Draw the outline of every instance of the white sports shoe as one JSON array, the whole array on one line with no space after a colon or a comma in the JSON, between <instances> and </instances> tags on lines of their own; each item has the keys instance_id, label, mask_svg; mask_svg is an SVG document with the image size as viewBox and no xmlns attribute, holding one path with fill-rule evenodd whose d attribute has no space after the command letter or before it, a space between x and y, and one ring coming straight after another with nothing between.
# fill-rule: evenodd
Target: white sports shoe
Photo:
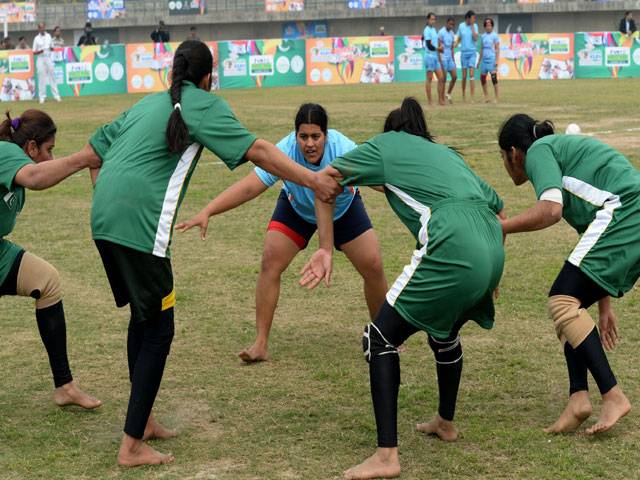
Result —
<instances>
[{"instance_id":1,"label":"white sports shoe","mask_svg":"<svg viewBox=\"0 0 640 480\"><path fill-rule=\"evenodd\" d=\"M45 103L45 99L44 98L40 98L39 101L40 104L44 104Z\"/></svg>"},{"instance_id":2,"label":"white sports shoe","mask_svg":"<svg viewBox=\"0 0 640 480\"><path fill-rule=\"evenodd\" d=\"M61 97L59 96L55 96L57 97L54 97L56 102L61 102Z\"/></svg>"},{"instance_id":3,"label":"white sports shoe","mask_svg":"<svg viewBox=\"0 0 640 480\"><path fill-rule=\"evenodd\" d=\"M452 97L449 93L445 93L445 97L448 103L451 104L452 104Z\"/></svg>"}]
</instances>

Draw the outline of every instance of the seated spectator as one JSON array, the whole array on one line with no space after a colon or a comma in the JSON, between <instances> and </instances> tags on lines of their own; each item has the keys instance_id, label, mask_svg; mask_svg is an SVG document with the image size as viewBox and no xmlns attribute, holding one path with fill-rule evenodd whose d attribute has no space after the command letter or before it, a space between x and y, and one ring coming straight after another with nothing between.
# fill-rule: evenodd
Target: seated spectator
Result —
<instances>
[{"instance_id":1,"label":"seated spectator","mask_svg":"<svg viewBox=\"0 0 640 480\"><path fill-rule=\"evenodd\" d=\"M61 30L59 26L55 26L53 30L52 41L52 47L55 48L59 48L64 47L64 40L61 36Z\"/></svg>"},{"instance_id":2,"label":"seated spectator","mask_svg":"<svg viewBox=\"0 0 640 480\"><path fill-rule=\"evenodd\" d=\"M200 41L200 39L197 34L197 30L195 26L192 26L190 29L190 33L186 40L199 41Z\"/></svg>"},{"instance_id":3,"label":"seated spectator","mask_svg":"<svg viewBox=\"0 0 640 480\"><path fill-rule=\"evenodd\" d=\"M25 37L24 36L20 36L22 37L19 37L17 46L15 48L18 50L30 50L31 48L26 41Z\"/></svg>"},{"instance_id":4,"label":"seated spectator","mask_svg":"<svg viewBox=\"0 0 640 480\"><path fill-rule=\"evenodd\" d=\"M619 31L623 34L630 36L632 35L637 31L635 22L632 17L632 12L626 11L624 17L620 20Z\"/></svg>"},{"instance_id":5,"label":"seated spectator","mask_svg":"<svg viewBox=\"0 0 640 480\"><path fill-rule=\"evenodd\" d=\"M170 35L166 28L164 21L160 20L158 26L151 34L151 38L154 43L165 43L170 41Z\"/></svg>"},{"instance_id":6,"label":"seated spectator","mask_svg":"<svg viewBox=\"0 0 640 480\"><path fill-rule=\"evenodd\" d=\"M84 29L84 33L78 41L77 46L88 46L97 44L96 38L93 34L93 31L91 22L86 22Z\"/></svg>"}]
</instances>

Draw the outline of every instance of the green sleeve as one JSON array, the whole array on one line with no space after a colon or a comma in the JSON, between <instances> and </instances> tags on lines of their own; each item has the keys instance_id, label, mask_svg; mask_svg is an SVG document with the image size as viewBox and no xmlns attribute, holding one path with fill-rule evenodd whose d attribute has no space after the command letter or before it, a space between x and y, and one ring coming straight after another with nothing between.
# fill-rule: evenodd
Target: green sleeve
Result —
<instances>
[{"instance_id":1,"label":"green sleeve","mask_svg":"<svg viewBox=\"0 0 640 480\"><path fill-rule=\"evenodd\" d=\"M216 155L232 170L246 161L245 156L248 151L256 140L256 136L249 132L238 120L227 103L219 98L205 113L193 137L198 142Z\"/></svg>"},{"instance_id":2,"label":"green sleeve","mask_svg":"<svg viewBox=\"0 0 640 480\"><path fill-rule=\"evenodd\" d=\"M124 112L117 118L114 121L99 128L90 139L89 142L99 157L104 160L106 155L112 144L119 134L128 112Z\"/></svg>"},{"instance_id":3,"label":"green sleeve","mask_svg":"<svg viewBox=\"0 0 640 480\"><path fill-rule=\"evenodd\" d=\"M2 142L2 146L0 149L0 154L1 158L0 163L0 186L4 188L7 191L12 191L15 177L19 170L25 166L33 162L20 147L12 143L6 142Z\"/></svg>"},{"instance_id":4,"label":"green sleeve","mask_svg":"<svg viewBox=\"0 0 640 480\"><path fill-rule=\"evenodd\" d=\"M480 186L489 205L489 208L497 214L504 208L504 203L503 201L494 189L481 178L477 176Z\"/></svg>"},{"instance_id":5,"label":"green sleeve","mask_svg":"<svg viewBox=\"0 0 640 480\"><path fill-rule=\"evenodd\" d=\"M548 143L539 143L533 145L528 151L526 156L525 169L528 177L534 187L538 200L545 191L553 188L562 189L562 173L552 148Z\"/></svg>"},{"instance_id":6,"label":"green sleeve","mask_svg":"<svg viewBox=\"0 0 640 480\"><path fill-rule=\"evenodd\" d=\"M364 143L342 156L335 159L331 165L343 175L342 185L374 186L385 185L385 180L384 165L381 153L379 148L374 141L371 140Z\"/></svg>"}]
</instances>

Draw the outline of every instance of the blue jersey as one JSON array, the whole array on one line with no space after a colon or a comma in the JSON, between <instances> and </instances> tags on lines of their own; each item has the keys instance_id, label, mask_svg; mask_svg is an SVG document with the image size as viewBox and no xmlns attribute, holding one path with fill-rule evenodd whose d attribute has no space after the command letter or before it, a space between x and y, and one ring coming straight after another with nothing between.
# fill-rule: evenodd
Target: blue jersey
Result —
<instances>
[{"instance_id":1,"label":"blue jersey","mask_svg":"<svg viewBox=\"0 0 640 480\"><path fill-rule=\"evenodd\" d=\"M450 58L453 58L452 50L455 40L455 36L452 30L450 31L447 30L446 27L442 27L438 34L438 42L439 46L443 46L444 50L443 55Z\"/></svg>"},{"instance_id":2,"label":"blue jersey","mask_svg":"<svg viewBox=\"0 0 640 480\"><path fill-rule=\"evenodd\" d=\"M484 32L481 37L482 51L482 55L483 61L495 60L496 56L495 51L495 45L500 43L499 36L494 32L488 33Z\"/></svg>"},{"instance_id":3,"label":"blue jersey","mask_svg":"<svg viewBox=\"0 0 640 480\"><path fill-rule=\"evenodd\" d=\"M319 164L315 165L306 161L302 152L298 145L295 130L276 145L280 150L291 158L297 163L313 171L319 171L329 165L337 158L356 148L356 144L337 130L329 129L326 138L324 154ZM314 194L312 190L289 181L284 180L283 188L294 210L308 223L317 224L316 219L314 201ZM346 188L336 199L334 215L334 220L339 219L350 206L357 191L357 188ZM255 172L262 182L269 187L273 186L280 178L269 173L257 166Z\"/></svg>"},{"instance_id":4,"label":"blue jersey","mask_svg":"<svg viewBox=\"0 0 640 480\"><path fill-rule=\"evenodd\" d=\"M436 49L437 49L438 45L438 34L435 28L428 25L424 30L423 35L424 39L425 53L425 57L437 58L437 50L428 50L427 43L429 41L431 41L431 45Z\"/></svg>"},{"instance_id":5,"label":"blue jersey","mask_svg":"<svg viewBox=\"0 0 640 480\"><path fill-rule=\"evenodd\" d=\"M476 52L476 43L473 39L473 33L478 33L478 28L477 24L467 25L466 22L462 22L458 28L457 35L460 39L461 53Z\"/></svg>"}]
</instances>

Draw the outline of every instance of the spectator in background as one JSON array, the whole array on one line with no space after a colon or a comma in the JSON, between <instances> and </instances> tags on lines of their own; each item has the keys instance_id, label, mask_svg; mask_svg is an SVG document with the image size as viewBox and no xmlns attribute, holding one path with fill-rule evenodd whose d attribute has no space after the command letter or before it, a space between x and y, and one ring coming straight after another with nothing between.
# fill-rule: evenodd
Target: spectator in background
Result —
<instances>
[{"instance_id":1,"label":"spectator in background","mask_svg":"<svg viewBox=\"0 0 640 480\"><path fill-rule=\"evenodd\" d=\"M5 37L0 44L0 49L5 50L12 50L15 48L11 41L10 37Z\"/></svg>"},{"instance_id":2,"label":"spectator in background","mask_svg":"<svg viewBox=\"0 0 640 480\"><path fill-rule=\"evenodd\" d=\"M621 19L619 27L619 31L623 34L630 36L634 34L637 30L635 22L632 17L632 11L626 11L623 18Z\"/></svg>"},{"instance_id":3,"label":"spectator in background","mask_svg":"<svg viewBox=\"0 0 640 480\"><path fill-rule=\"evenodd\" d=\"M77 46L88 46L97 44L96 38L93 34L93 31L91 22L86 22L85 25L83 34L78 41Z\"/></svg>"},{"instance_id":4,"label":"spectator in background","mask_svg":"<svg viewBox=\"0 0 640 480\"><path fill-rule=\"evenodd\" d=\"M19 37L18 44L16 47L17 50L28 50L29 48L29 46L24 36L20 36L22 37Z\"/></svg>"},{"instance_id":5,"label":"spectator in background","mask_svg":"<svg viewBox=\"0 0 640 480\"><path fill-rule=\"evenodd\" d=\"M379 36L385 36L385 27L383 26L381 26L379 30Z\"/></svg>"},{"instance_id":6,"label":"spectator in background","mask_svg":"<svg viewBox=\"0 0 640 480\"><path fill-rule=\"evenodd\" d=\"M160 20L157 28L151 33L150 37L154 43L165 43L170 41L170 35L166 28L164 21Z\"/></svg>"},{"instance_id":7,"label":"spectator in background","mask_svg":"<svg viewBox=\"0 0 640 480\"><path fill-rule=\"evenodd\" d=\"M190 27L190 31L189 35L186 40L199 41L200 41L200 39L197 34L197 29L195 26L191 26L193 27Z\"/></svg>"},{"instance_id":8,"label":"spectator in background","mask_svg":"<svg viewBox=\"0 0 640 480\"><path fill-rule=\"evenodd\" d=\"M52 39L50 34L46 32L46 26L44 22L38 23L38 34L35 36L33 44L33 53L36 57L36 65L38 80L38 90L39 100L41 104L45 102L47 91L47 85L48 83L56 101L61 101L54 75L54 65L51 57Z\"/></svg>"},{"instance_id":9,"label":"spectator in background","mask_svg":"<svg viewBox=\"0 0 640 480\"><path fill-rule=\"evenodd\" d=\"M65 41L64 43L64 39L61 36L61 30L59 26L57 26L53 28L52 43L53 48L59 48L64 47Z\"/></svg>"}]
</instances>

